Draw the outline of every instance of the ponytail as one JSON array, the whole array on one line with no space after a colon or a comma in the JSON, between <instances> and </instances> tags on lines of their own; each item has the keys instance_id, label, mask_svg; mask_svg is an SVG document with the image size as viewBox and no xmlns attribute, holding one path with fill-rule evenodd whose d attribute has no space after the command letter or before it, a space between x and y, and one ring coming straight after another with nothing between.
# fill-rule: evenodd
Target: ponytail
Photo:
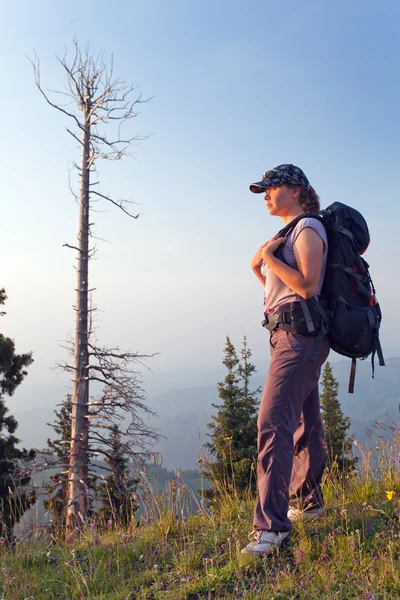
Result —
<instances>
[{"instance_id":1,"label":"ponytail","mask_svg":"<svg viewBox=\"0 0 400 600\"><path fill-rule=\"evenodd\" d=\"M307 213L316 213L320 211L320 204L318 195L312 186L310 186L308 192L303 188L299 188L299 186L294 186L290 185L290 187L296 188L300 189L300 195L299 200L302 210Z\"/></svg>"}]
</instances>

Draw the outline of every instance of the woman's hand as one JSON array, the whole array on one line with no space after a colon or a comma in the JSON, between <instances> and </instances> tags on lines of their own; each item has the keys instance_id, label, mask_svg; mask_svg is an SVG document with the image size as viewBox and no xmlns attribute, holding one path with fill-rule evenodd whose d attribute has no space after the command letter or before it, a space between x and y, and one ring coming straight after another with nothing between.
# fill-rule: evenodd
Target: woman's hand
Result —
<instances>
[{"instance_id":1,"label":"woman's hand","mask_svg":"<svg viewBox=\"0 0 400 600\"><path fill-rule=\"evenodd\" d=\"M274 256L274 254L280 245L286 241L287 237L278 237L278 233L262 247L261 256L263 261L268 264L269 260Z\"/></svg>"},{"instance_id":2,"label":"woman's hand","mask_svg":"<svg viewBox=\"0 0 400 600\"><path fill-rule=\"evenodd\" d=\"M251 266L254 271L256 268L260 268L263 262L262 252L268 242L266 242L259 248L253 257L251 261Z\"/></svg>"}]
</instances>

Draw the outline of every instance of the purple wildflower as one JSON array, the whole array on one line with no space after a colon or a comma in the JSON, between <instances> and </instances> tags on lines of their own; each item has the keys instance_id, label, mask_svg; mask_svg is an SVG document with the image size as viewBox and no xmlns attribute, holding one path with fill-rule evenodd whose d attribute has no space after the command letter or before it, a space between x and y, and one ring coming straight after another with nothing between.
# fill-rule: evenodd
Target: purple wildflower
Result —
<instances>
[{"instance_id":1,"label":"purple wildflower","mask_svg":"<svg viewBox=\"0 0 400 600\"><path fill-rule=\"evenodd\" d=\"M224 549L226 547L226 543L222 543L224 544L221 544L221 549Z\"/></svg>"},{"instance_id":2,"label":"purple wildflower","mask_svg":"<svg viewBox=\"0 0 400 600\"><path fill-rule=\"evenodd\" d=\"M336 531L332 531L331 534L332 538L333 537L337 536L337 532Z\"/></svg>"},{"instance_id":3,"label":"purple wildflower","mask_svg":"<svg viewBox=\"0 0 400 600\"><path fill-rule=\"evenodd\" d=\"M95 568L94 565L91 565L90 567L90 571L93 572L94 572Z\"/></svg>"},{"instance_id":4,"label":"purple wildflower","mask_svg":"<svg viewBox=\"0 0 400 600\"><path fill-rule=\"evenodd\" d=\"M154 552L154 556L157 556L158 554L158 550L155 550Z\"/></svg>"},{"instance_id":5,"label":"purple wildflower","mask_svg":"<svg viewBox=\"0 0 400 600\"><path fill-rule=\"evenodd\" d=\"M112 521L110 518L107 522L107 525L110 526L112 525Z\"/></svg>"},{"instance_id":6,"label":"purple wildflower","mask_svg":"<svg viewBox=\"0 0 400 600\"><path fill-rule=\"evenodd\" d=\"M111 573L112 567L112 563L110 560L107 564L108 569Z\"/></svg>"},{"instance_id":7,"label":"purple wildflower","mask_svg":"<svg viewBox=\"0 0 400 600\"><path fill-rule=\"evenodd\" d=\"M359 565L359 561L356 559L354 561L353 559L353 563L356 565Z\"/></svg>"},{"instance_id":8,"label":"purple wildflower","mask_svg":"<svg viewBox=\"0 0 400 600\"><path fill-rule=\"evenodd\" d=\"M378 556L375 555L372 560L375 562L378 560Z\"/></svg>"},{"instance_id":9,"label":"purple wildflower","mask_svg":"<svg viewBox=\"0 0 400 600\"><path fill-rule=\"evenodd\" d=\"M352 572L350 571L348 571L346 575L347 575L348 578L351 578L352 576Z\"/></svg>"},{"instance_id":10,"label":"purple wildflower","mask_svg":"<svg viewBox=\"0 0 400 600\"><path fill-rule=\"evenodd\" d=\"M305 586L304 582L301 581L300 584L300 588L303 589L305 588Z\"/></svg>"},{"instance_id":11,"label":"purple wildflower","mask_svg":"<svg viewBox=\"0 0 400 600\"><path fill-rule=\"evenodd\" d=\"M99 544L99 538L97 537L96 536L93 540L93 542L94 546L100 545Z\"/></svg>"},{"instance_id":12,"label":"purple wildflower","mask_svg":"<svg viewBox=\"0 0 400 600\"><path fill-rule=\"evenodd\" d=\"M300 550L298 551L298 555L301 559L304 555L304 552Z\"/></svg>"},{"instance_id":13,"label":"purple wildflower","mask_svg":"<svg viewBox=\"0 0 400 600\"><path fill-rule=\"evenodd\" d=\"M367 531L371 531L372 529L372 524L368 523L367 525L366 523L366 527Z\"/></svg>"},{"instance_id":14,"label":"purple wildflower","mask_svg":"<svg viewBox=\"0 0 400 600\"><path fill-rule=\"evenodd\" d=\"M328 544L327 540L323 540L322 542L322 546L325 547L329 546L328 545Z\"/></svg>"}]
</instances>

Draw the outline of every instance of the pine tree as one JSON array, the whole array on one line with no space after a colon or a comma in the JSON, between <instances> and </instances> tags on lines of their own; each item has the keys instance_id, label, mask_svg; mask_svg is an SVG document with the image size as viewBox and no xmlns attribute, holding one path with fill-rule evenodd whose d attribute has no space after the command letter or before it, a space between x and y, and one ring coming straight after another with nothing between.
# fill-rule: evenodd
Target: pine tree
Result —
<instances>
[{"instance_id":1,"label":"pine tree","mask_svg":"<svg viewBox=\"0 0 400 600\"><path fill-rule=\"evenodd\" d=\"M338 398L338 394L339 384L333 375L329 362L326 362L321 383L322 387L320 398L321 404L321 410L325 433L325 438L327 449L327 465L330 470L336 461L340 472L350 470L358 460L352 457L352 450L353 436L349 436L348 433L351 423L349 417L344 417Z\"/></svg>"},{"instance_id":2,"label":"pine tree","mask_svg":"<svg viewBox=\"0 0 400 600\"><path fill-rule=\"evenodd\" d=\"M56 417L54 422L50 425L59 437L52 441L48 439L47 444L52 454L57 460L57 467L62 469L51 476L46 488L46 492L50 497L43 502L45 509L51 511L53 522L59 527L64 527L65 521L67 504L68 482L68 470L70 450L71 423L72 405L72 399L71 395L67 395L62 402L60 410L55 412Z\"/></svg>"},{"instance_id":3,"label":"pine tree","mask_svg":"<svg viewBox=\"0 0 400 600\"><path fill-rule=\"evenodd\" d=\"M116 424L111 430L108 456L106 457L105 462L108 468L109 474L98 486L98 499L101 503L101 507L99 513L103 520L126 527L131 523L136 511L138 507L136 500L136 492L139 480L131 475L124 445L121 441L121 434Z\"/></svg>"},{"instance_id":4,"label":"pine tree","mask_svg":"<svg viewBox=\"0 0 400 600\"><path fill-rule=\"evenodd\" d=\"M233 484L239 493L247 489L251 480L255 486L255 479L252 475L252 471L257 455L257 419L259 388L251 392L250 381L252 374L256 371L255 367L250 361L251 353L247 346L247 340L244 336L240 360L237 354L235 348L227 335L223 363L227 367L228 372L223 382L218 382L219 396L222 401L220 405L212 404L218 411L208 424L210 441L205 445L215 460L205 467L203 475L211 481L216 480L220 483ZM208 495L213 495L212 490Z\"/></svg>"},{"instance_id":5,"label":"pine tree","mask_svg":"<svg viewBox=\"0 0 400 600\"><path fill-rule=\"evenodd\" d=\"M21 450L16 447L20 440L14 434L19 424L12 415L7 416L8 410L5 404L4 395L12 396L15 390L21 383L27 374L26 368L33 362L31 353L19 355L15 353L15 344L13 340L0 334L0 511L1 515L0 524L0 537L12 539L14 525L19 522L24 512L30 508L35 502L35 495L31 487L31 478L24 465L35 456L34 451ZM0 289L0 305L4 305L7 298L5 290ZM1 317L6 313L2 312Z\"/></svg>"}]
</instances>

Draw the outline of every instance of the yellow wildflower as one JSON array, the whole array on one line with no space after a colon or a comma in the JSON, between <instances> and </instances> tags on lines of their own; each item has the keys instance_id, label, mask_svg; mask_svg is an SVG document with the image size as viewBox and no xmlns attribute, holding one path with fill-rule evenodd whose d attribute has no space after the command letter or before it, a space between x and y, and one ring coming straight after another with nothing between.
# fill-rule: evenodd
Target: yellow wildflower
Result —
<instances>
[{"instance_id":1,"label":"yellow wildflower","mask_svg":"<svg viewBox=\"0 0 400 600\"><path fill-rule=\"evenodd\" d=\"M386 491L386 494L389 501L391 501L395 495L397 493L394 491Z\"/></svg>"},{"instance_id":2,"label":"yellow wildflower","mask_svg":"<svg viewBox=\"0 0 400 600\"><path fill-rule=\"evenodd\" d=\"M228 437L224 437L224 439L223 437L224 441L228 441L232 440L232 436Z\"/></svg>"}]
</instances>

